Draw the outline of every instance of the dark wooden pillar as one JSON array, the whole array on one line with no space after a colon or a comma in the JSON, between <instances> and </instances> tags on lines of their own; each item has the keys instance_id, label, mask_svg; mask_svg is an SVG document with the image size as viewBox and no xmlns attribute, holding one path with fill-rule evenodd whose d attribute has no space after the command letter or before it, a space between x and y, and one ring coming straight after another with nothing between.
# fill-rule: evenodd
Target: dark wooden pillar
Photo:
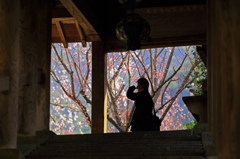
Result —
<instances>
[{"instance_id":1,"label":"dark wooden pillar","mask_svg":"<svg viewBox=\"0 0 240 159\"><path fill-rule=\"evenodd\" d=\"M218 148L218 159L225 159L229 158L234 159L240 159L240 136L239 138L240 130L240 97L240 81L239 83L240 75L240 70L239 72L240 64L240 17L240 0L214 0L208 3L210 12L210 31L208 39L208 46L210 47L209 54L209 63L211 68L210 72L211 80L209 81L211 84L209 97L211 101L210 104L212 112L211 117L212 120L211 125L211 129L214 133L215 142Z\"/></svg>"},{"instance_id":2,"label":"dark wooden pillar","mask_svg":"<svg viewBox=\"0 0 240 159\"><path fill-rule=\"evenodd\" d=\"M94 133L106 133L107 131L107 108L106 83L106 74L107 76L106 69L106 56L104 48L104 43L102 42L93 42L92 45L92 118L92 127L91 132Z\"/></svg>"},{"instance_id":3,"label":"dark wooden pillar","mask_svg":"<svg viewBox=\"0 0 240 159\"><path fill-rule=\"evenodd\" d=\"M37 94L37 105L36 112L37 110L36 119L36 131L49 131L50 106L50 69L51 63L50 65L51 55L51 5L52 0L38 0L38 5L37 20L37 38L38 43L37 48L38 48L37 57L37 70L40 74L38 81Z\"/></svg>"},{"instance_id":4,"label":"dark wooden pillar","mask_svg":"<svg viewBox=\"0 0 240 159\"><path fill-rule=\"evenodd\" d=\"M18 108L19 74L19 0L1 0L0 3L0 78L7 78L6 83L1 85L6 85L9 87L4 91L0 93L0 149L4 148L7 149L12 149L16 148L17 136L17 124ZM1 153L0 156L1 159Z\"/></svg>"},{"instance_id":5,"label":"dark wooden pillar","mask_svg":"<svg viewBox=\"0 0 240 159\"><path fill-rule=\"evenodd\" d=\"M208 100L207 104L208 106L208 117L209 131L212 132L213 132L213 99L213 87L212 89L213 83L212 81L213 77L212 67L213 65L209 62L213 62L212 61L213 56L212 58L213 53L212 48L210 43L211 35L212 31L211 33L212 27L211 29L212 24L211 9L210 10L211 5L211 1L207 1L207 53L208 51L207 58L207 62L208 68L207 75L207 88L208 92L207 96Z\"/></svg>"},{"instance_id":6,"label":"dark wooden pillar","mask_svg":"<svg viewBox=\"0 0 240 159\"><path fill-rule=\"evenodd\" d=\"M217 122L218 112L217 114L218 108L219 108L217 104L218 100L217 94L219 82L219 74L218 65L216 57L217 56L216 47L213 46L217 46L216 36L214 31L215 29L216 22L214 6L211 6L215 3L212 1L207 1L208 3L208 26L207 31L208 45L207 49L208 55L207 53L208 59L207 57L208 61L207 60L208 65L208 112L209 130L214 133L215 139L214 137L214 141L215 141L217 134L218 126Z\"/></svg>"},{"instance_id":7,"label":"dark wooden pillar","mask_svg":"<svg viewBox=\"0 0 240 159\"><path fill-rule=\"evenodd\" d=\"M25 86L20 86L19 97L19 106L18 134L25 135L35 135L36 125L36 106L37 84L37 54L41 51L39 46L38 37L38 32L39 28L38 24L41 23L38 18L40 7L38 3L39 0L33 1L29 0L21 1L20 16L20 73L26 74L28 80Z\"/></svg>"},{"instance_id":8,"label":"dark wooden pillar","mask_svg":"<svg viewBox=\"0 0 240 159\"><path fill-rule=\"evenodd\" d=\"M39 128L39 130L48 130L48 123L49 102L47 101L50 95L48 80L49 72L48 67L50 67L49 63L50 57L50 47L51 43L49 39L51 38L50 28L49 23L51 24L51 17L50 13L49 8L50 1L34 0L26 0L21 2L20 15L21 15L20 22L20 50L21 54L20 61L20 72L27 75L28 81L26 85L20 87L19 104L19 123L18 134L23 135L35 135L37 120L39 125L44 125L43 128ZM45 97L37 98L37 93L44 94ZM37 109L37 106L39 106L38 113L36 113ZM43 79L41 79L41 74L43 74Z\"/></svg>"}]
</instances>

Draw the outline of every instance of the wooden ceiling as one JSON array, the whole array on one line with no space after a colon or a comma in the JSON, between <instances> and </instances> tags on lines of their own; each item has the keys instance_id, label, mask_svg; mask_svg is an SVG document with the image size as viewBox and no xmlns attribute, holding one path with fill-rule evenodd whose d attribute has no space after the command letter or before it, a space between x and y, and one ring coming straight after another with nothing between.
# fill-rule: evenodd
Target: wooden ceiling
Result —
<instances>
[{"instance_id":1,"label":"wooden ceiling","mask_svg":"<svg viewBox=\"0 0 240 159\"><path fill-rule=\"evenodd\" d=\"M125 44L117 39L115 33L115 27L120 20L125 16L128 9L122 4L121 4L116 0L54 0L52 7L52 43L63 43L66 48L67 44L73 42L82 42L84 46L87 41L95 41L104 40L106 43L106 47L107 51L118 51L125 50ZM207 26L206 0L144 0L138 4L138 5L134 11L149 22L151 29L150 40L142 42L142 48L169 46L192 45L199 45L206 44L206 30Z\"/></svg>"}]
</instances>

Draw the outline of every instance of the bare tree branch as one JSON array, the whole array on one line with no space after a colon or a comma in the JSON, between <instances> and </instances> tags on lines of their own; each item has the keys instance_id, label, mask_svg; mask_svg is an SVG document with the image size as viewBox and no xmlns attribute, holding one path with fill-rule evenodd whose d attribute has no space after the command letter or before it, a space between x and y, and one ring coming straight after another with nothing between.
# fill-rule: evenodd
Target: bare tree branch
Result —
<instances>
[{"instance_id":1,"label":"bare tree branch","mask_svg":"<svg viewBox=\"0 0 240 159\"><path fill-rule=\"evenodd\" d=\"M118 93L115 97L115 100L118 99L124 89L125 85L121 85L120 88L119 92Z\"/></svg>"},{"instance_id":2,"label":"bare tree branch","mask_svg":"<svg viewBox=\"0 0 240 159\"><path fill-rule=\"evenodd\" d=\"M115 100L112 94L111 90L112 90L110 85L108 84L107 83L108 89L108 91L112 102L113 108L114 111L113 111L115 115L117 124L121 127L122 125L121 121L119 117L119 114L117 110L117 106L115 102Z\"/></svg>"},{"instance_id":3,"label":"bare tree branch","mask_svg":"<svg viewBox=\"0 0 240 159\"><path fill-rule=\"evenodd\" d=\"M55 123L56 121L52 115L50 113L50 117Z\"/></svg>"},{"instance_id":4,"label":"bare tree branch","mask_svg":"<svg viewBox=\"0 0 240 159\"><path fill-rule=\"evenodd\" d=\"M112 81L114 81L116 77L117 77L121 70L124 64L124 63L128 56L129 52L129 50L124 58L123 56L123 58L120 65L119 66L117 70L113 76L110 80L109 84L110 83L111 85ZM122 55L122 54L121 53L121 55Z\"/></svg>"},{"instance_id":5,"label":"bare tree branch","mask_svg":"<svg viewBox=\"0 0 240 159\"><path fill-rule=\"evenodd\" d=\"M162 53L165 48L162 48L158 53L156 57L159 57L161 53ZM157 48L156 49L157 51Z\"/></svg>"},{"instance_id":6,"label":"bare tree branch","mask_svg":"<svg viewBox=\"0 0 240 159\"><path fill-rule=\"evenodd\" d=\"M53 44L52 46L54 49L54 51L56 55L58 58L58 59L61 63L67 72L70 76L71 80L71 88L73 97L75 97L74 82L73 76L73 72L71 66L69 65L70 66L70 70L68 69L62 58L60 58L60 57L55 46ZM68 56L66 52L66 54L67 58ZM67 50L65 51L67 52ZM69 62L69 59L68 60Z\"/></svg>"},{"instance_id":7,"label":"bare tree branch","mask_svg":"<svg viewBox=\"0 0 240 159\"><path fill-rule=\"evenodd\" d=\"M173 47L169 56L169 58L166 66L165 69L163 76L163 77L160 82L159 87L162 87L165 80L167 76L168 72L172 59L174 53L175 47Z\"/></svg>"},{"instance_id":8,"label":"bare tree branch","mask_svg":"<svg viewBox=\"0 0 240 159\"><path fill-rule=\"evenodd\" d=\"M53 48L55 53L58 58L58 59L61 63L67 72L70 74L71 71L69 70L65 64L62 59L59 55L57 50L55 46L52 44L52 48Z\"/></svg>"},{"instance_id":9,"label":"bare tree branch","mask_svg":"<svg viewBox=\"0 0 240 159\"><path fill-rule=\"evenodd\" d=\"M154 79L153 66L153 60L152 56L152 52L151 48L149 52L150 54L150 61L151 75L151 81L155 81L154 80L153 77ZM155 88L153 87L152 87L153 89Z\"/></svg>"},{"instance_id":10,"label":"bare tree branch","mask_svg":"<svg viewBox=\"0 0 240 159\"><path fill-rule=\"evenodd\" d=\"M164 112L161 118L163 120L170 109L172 105L177 97L177 95L179 95L186 86L186 85L188 82L190 76L194 69L200 62L198 59L198 58L197 54L195 57L195 61L194 65L193 65L183 81L181 85L177 91L176 94L172 99L168 106Z\"/></svg>"},{"instance_id":11,"label":"bare tree branch","mask_svg":"<svg viewBox=\"0 0 240 159\"><path fill-rule=\"evenodd\" d=\"M125 130L126 133L128 129L129 129L131 121L134 111L136 107L135 108L135 104L134 102L132 109L131 109L129 117L127 119Z\"/></svg>"},{"instance_id":12,"label":"bare tree branch","mask_svg":"<svg viewBox=\"0 0 240 159\"><path fill-rule=\"evenodd\" d=\"M67 96L80 106L81 109L84 116L85 116L86 120L86 121L91 128L91 120L89 115L86 109L86 108L79 99L69 93L68 93L59 80L55 80L59 85ZM57 77L54 71L51 70L51 74L52 74L56 77Z\"/></svg>"},{"instance_id":13,"label":"bare tree branch","mask_svg":"<svg viewBox=\"0 0 240 159\"><path fill-rule=\"evenodd\" d=\"M156 91L157 92L159 88L161 88L164 84L165 86L166 81L167 82L174 77L177 73L182 67L183 63L184 63L187 56L186 55L182 61L181 65L179 66L177 70L175 70L173 74L168 78L167 77L167 81L166 79L163 83Z\"/></svg>"},{"instance_id":14,"label":"bare tree branch","mask_svg":"<svg viewBox=\"0 0 240 159\"><path fill-rule=\"evenodd\" d=\"M87 103L92 104L92 102L87 96L85 93L85 91L81 90L80 89L80 93Z\"/></svg>"},{"instance_id":15,"label":"bare tree branch","mask_svg":"<svg viewBox=\"0 0 240 159\"><path fill-rule=\"evenodd\" d=\"M148 71L147 71L145 66L138 56L137 56L135 52L134 53L135 55L141 64L144 69L145 72L149 81L151 81L151 78L149 76ZM153 86L151 82L150 83L152 91L153 90Z\"/></svg>"},{"instance_id":16,"label":"bare tree branch","mask_svg":"<svg viewBox=\"0 0 240 159\"><path fill-rule=\"evenodd\" d=\"M89 57L88 57L91 46L90 46L86 53L87 69L86 76L85 74L86 80L84 81L87 81L89 77L90 71L90 66ZM84 83L87 84L87 82ZM91 45L91 44L90 43L90 45Z\"/></svg>"},{"instance_id":17,"label":"bare tree branch","mask_svg":"<svg viewBox=\"0 0 240 159\"><path fill-rule=\"evenodd\" d=\"M167 62L167 65L166 65L164 73L162 79L161 79L158 87L155 91L154 89L152 95L153 99L153 101L155 104L157 100L159 95L160 95L160 89L162 88L165 81L166 77L168 73L169 68L171 63L175 48L172 48L171 52L169 56L169 58Z\"/></svg>"},{"instance_id":18,"label":"bare tree branch","mask_svg":"<svg viewBox=\"0 0 240 159\"><path fill-rule=\"evenodd\" d=\"M74 58L69 50L67 50L74 64L74 67L76 71L79 83L82 87L82 89L80 88L79 92L77 96L78 97L76 97L74 92L73 97L75 97L76 98L80 97L79 96L80 93L84 99L85 99L87 103L92 104L92 101L88 98L83 90L83 83L82 85L81 80L78 72L82 73L81 72L80 67L78 70L76 62ZM85 77L86 78L81 77L85 80L82 81L85 81L85 84L88 85L86 81L87 81L87 77L89 73L90 70L88 69L90 69L89 66L87 68L87 72L88 72ZM73 75L71 75L71 85L74 85L74 82ZM88 56L88 53L86 53L86 56ZM74 91L74 90L75 89L71 90ZM88 60L88 58L86 59ZM88 61L86 62L88 63ZM86 64L88 65L90 64ZM89 89L90 91L90 88Z\"/></svg>"},{"instance_id":19,"label":"bare tree branch","mask_svg":"<svg viewBox=\"0 0 240 159\"><path fill-rule=\"evenodd\" d=\"M56 103L51 102L49 103L55 106L57 106L63 108L68 108L75 111L76 112L80 112L80 110L78 110L68 105L63 105Z\"/></svg>"},{"instance_id":20,"label":"bare tree branch","mask_svg":"<svg viewBox=\"0 0 240 159\"><path fill-rule=\"evenodd\" d=\"M136 66L139 76L141 76L141 75L138 65L136 65ZM134 56L131 55L135 63L137 64L137 62Z\"/></svg>"},{"instance_id":21,"label":"bare tree branch","mask_svg":"<svg viewBox=\"0 0 240 159\"><path fill-rule=\"evenodd\" d=\"M85 117L87 122L90 127L91 125L91 120L89 115L86 109L86 108L79 99L74 97L65 90L65 89L59 81L58 83L59 85L67 96L80 106L82 112Z\"/></svg>"},{"instance_id":22,"label":"bare tree branch","mask_svg":"<svg viewBox=\"0 0 240 159\"><path fill-rule=\"evenodd\" d=\"M123 132L124 131L120 128L122 127L118 127L120 126L110 117L109 116L108 114L107 117L107 118L110 123L117 128L119 132Z\"/></svg>"},{"instance_id":23,"label":"bare tree branch","mask_svg":"<svg viewBox=\"0 0 240 159\"><path fill-rule=\"evenodd\" d=\"M163 99L168 87L172 81L177 81L172 79L170 80L169 81L165 88L164 87L164 91L162 93L161 102L162 107L163 105Z\"/></svg>"}]
</instances>

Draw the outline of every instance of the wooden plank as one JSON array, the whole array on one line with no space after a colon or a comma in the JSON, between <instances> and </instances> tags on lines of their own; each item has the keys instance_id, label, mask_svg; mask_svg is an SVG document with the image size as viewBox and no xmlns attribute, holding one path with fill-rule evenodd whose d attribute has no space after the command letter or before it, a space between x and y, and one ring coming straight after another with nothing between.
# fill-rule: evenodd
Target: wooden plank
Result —
<instances>
[{"instance_id":1,"label":"wooden plank","mask_svg":"<svg viewBox=\"0 0 240 159\"><path fill-rule=\"evenodd\" d=\"M73 42L81 42L81 40L75 24L75 23L71 24L66 24L62 25L62 28L64 31L65 38L67 39L68 43ZM52 24L52 43L59 43L63 42L61 41L61 37L59 35L56 24ZM94 41L98 41L98 35L89 35L87 36L86 34L86 42Z\"/></svg>"},{"instance_id":2,"label":"wooden plank","mask_svg":"<svg viewBox=\"0 0 240 159\"><path fill-rule=\"evenodd\" d=\"M61 38L63 44L66 49L68 47L68 43L67 42L64 34L60 23L59 21L57 22L56 23L57 29Z\"/></svg>"},{"instance_id":3,"label":"wooden plank","mask_svg":"<svg viewBox=\"0 0 240 159\"><path fill-rule=\"evenodd\" d=\"M69 24L75 23L75 18L73 17L63 17L61 18L52 18L52 23L54 23L54 24L61 21L62 24L67 24L71 23Z\"/></svg>"},{"instance_id":4,"label":"wooden plank","mask_svg":"<svg viewBox=\"0 0 240 159\"><path fill-rule=\"evenodd\" d=\"M71 0L60 0L61 2L73 17L75 17L79 24L80 24L84 31L87 35L96 35L98 38L98 40L102 40L101 39L99 35L100 30L101 32L100 23L98 23L99 20L95 17L93 13L89 7L86 3L87 2L82 1L80 2L79 0L78 4L77 4ZM81 7L84 11L84 9L88 11L84 14L79 8ZM95 28L93 27L93 26L88 19L91 19L92 23L96 23L95 24ZM90 15L90 18L89 16L87 20L86 14ZM97 30L99 31L97 32L96 30Z\"/></svg>"},{"instance_id":5,"label":"wooden plank","mask_svg":"<svg viewBox=\"0 0 240 159\"><path fill-rule=\"evenodd\" d=\"M9 76L2 76L4 77L0 77L0 92L6 91L9 90Z\"/></svg>"},{"instance_id":6,"label":"wooden plank","mask_svg":"<svg viewBox=\"0 0 240 159\"><path fill-rule=\"evenodd\" d=\"M79 34L83 47L86 47L86 39L84 35L81 27L77 21L75 19L75 24Z\"/></svg>"}]
</instances>

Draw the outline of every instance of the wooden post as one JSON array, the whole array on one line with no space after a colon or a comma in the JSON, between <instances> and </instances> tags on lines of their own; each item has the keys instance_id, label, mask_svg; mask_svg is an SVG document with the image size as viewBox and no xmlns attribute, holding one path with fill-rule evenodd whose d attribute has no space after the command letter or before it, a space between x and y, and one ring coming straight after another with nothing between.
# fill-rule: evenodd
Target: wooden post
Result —
<instances>
[{"instance_id":1,"label":"wooden post","mask_svg":"<svg viewBox=\"0 0 240 159\"><path fill-rule=\"evenodd\" d=\"M104 49L104 43L102 42L92 42L92 125L91 132L94 133L106 133L107 131L107 97L106 93L107 89L106 84L107 77L106 68L106 55Z\"/></svg>"},{"instance_id":2,"label":"wooden post","mask_svg":"<svg viewBox=\"0 0 240 159\"><path fill-rule=\"evenodd\" d=\"M9 90L4 92L0 92L0 149L12 149L16 148L17 136L17 124L18 108L19 74L19 15L19 0L1 0L0 3L0 76L9 76ZM1 159L1 153L0 156Z\"/></svg>"},{"instance_id":3,"label":"wooden post","mask_svg":"<svg viewBox=\"0 0 240 159\"><path fill-rule=\"evenodd\" d=\"M221 159L231 158L232 159L236 159L240 158L240 139L239 135L240 131L239 125L240 125L240 82L239 83L240 75L240 49L239 45L240 41L240 2L237 0L212 0L214 1L208 2L210 14L209 13L210 32L208 38L208 46L210 47L208 55L209 55L209 63L211 68L209 73L211 77L210 83L210 87L208 99L210 100L210 104L211 114L209 115L211 120L211 129L214 134L214 138L218 148L218 158Z\"/></svg>"},{"instance_id":4,"label":"wooden post","mask_svg":"<svg viewBox=\"0 0 240 159\"><path fill-rule=\"evenodd\" d=\"M36 19L38 29L37 30L37 43L38 41L37 48L38 49L37 56L37 71L39 71L41 75L41 81L38 85L37 90L37 106L36 111L37 109L36 120L36 131L49 131L50 106L50 69L51 63L50 65L51 55L51 7L52 1L50 0L37 0L38 8L39 8L37 12L35 12L37 16Z\"/></svg>"},{"instance_id":5,"label":"wooden post","mask_svg":"<svg viewBox=\"0 0 240 159\"><path fill-rule=\"evenodd\" d=\"M24 72L28 74L29 82L26 86L21 86L20 89L19 97L18 130L18 134L25 135L35 135L36 125L36 107L37 85L37 54L42 51L39 46L41 42L39 43L38 35L39 30L38 23L43 23L39 21L38 16L42 16L39 14L40 7L37 0L35 1L28 0L24 1L23 0L20 10L20 54L20 72Z\"/></svg>"},{"instance_id":6,"label":"wooden post","mask_svg":"<svg viewBox=\"0 0 240 159\"><path fill-rule=\"evenodd\" d=\"M208 112L209 130L214 133L215 139L214 137L214 142L216 141L217 131L217 113L218 107L216 103L217 103L217 96L218 80L217 82L218 76L217 77L218 71L218 66L217 66L215 46L217 45L216 42L216 38L214 30L215 30L216 19L214 16L215 12L214 11L213 3L212 1L208 1L208 23L207 34L208 48L207 46L208 52L207 56L208 62L207 60L208 70Z\"/></svg>"}]
</instances>

